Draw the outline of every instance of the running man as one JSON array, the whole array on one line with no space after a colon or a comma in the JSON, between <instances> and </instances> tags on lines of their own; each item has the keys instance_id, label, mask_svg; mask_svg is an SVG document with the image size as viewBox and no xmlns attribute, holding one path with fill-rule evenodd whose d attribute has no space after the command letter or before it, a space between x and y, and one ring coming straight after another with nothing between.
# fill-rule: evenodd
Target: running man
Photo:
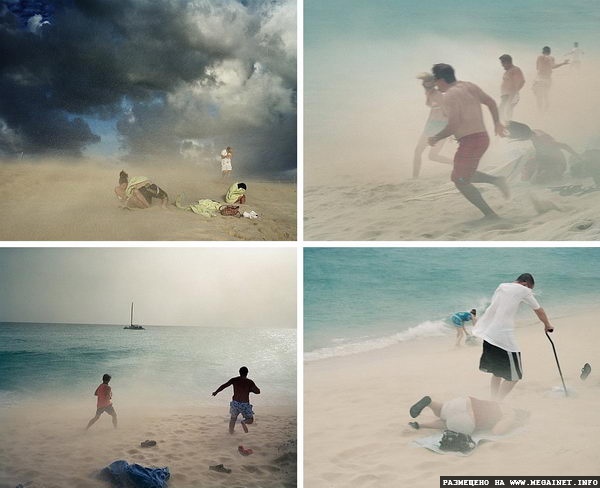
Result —
<instances>
[{"instance_id":1,"label":"running man","mask_svg":"<svg viewBox=\"0 0 600 488\"><path fill-rule=\"evenodd\" d=\"M456 80L453 67L447 64L435 64L432 70L437 86L444 94L443 108L448 118L447 126L437 134L429 138L429 144L433 146L450 135L454 135L458 141L459 146L454 158L454 165L451 178L457 188L467 200L477 207L487 218L498 218L497 214L491 209L473 183L488 183L497 186L507 199L510 194L505 178L489 175L477 170L481 158L489 146L489 138L483 121L482 104L487 106L492 116L495 126L495 133L502 138L505 134L505 128L500 122L497 106L493 98L486 94L476 85L470 82Z\"/></svg>"},{"instance_id":2,"label":"running man","mask_svg":"<svg viewBox=\"0 0 600 488\"><path fill-rule=\"evenodd\" d=\"M245 433L248 433L247 425L252 424L254 419L254 414L249 399L249 393L260 394L260 390L253 381L247 378L248 372L248 368L244 366L239 369L240 376L230 379L229 381L218 387L218 389L211 394L215 396L221 391L229 386L233 386L234 393L230 405L230 412L229 433L233 435L236 420L241 413L244 419L240 422Z\"/></svg>"},{"instance_id":3,"label":"running man","mask_svg":"<svg viewBox=\"0 0 600 488\"><path fill-rule=\"evenodd\" d=\"M471 322L474 327L476 324L476 309L471 309L471 312L458 312L454 314L450 317L452 323L456 328L457 336L455 346L459 347L463 337L465 336L467 337L466 342L468 342L474 337L466 330L465 326L466 322Z\"/></svg>"},{"instance_id":4,"label":"running man","mask_svg":"<svg viewBox=\"0 0 600 488\"><path fill-rule=\"evenodd\" d=\"M544 326L545 332L551 333L554 329L545 312L533 295L534 279L530 273L523 273L514 282L500 284L494 294L490 305L480 319L473 331L474 335L483 339L483 352L480 359L479 370L492 374L490 386L492 400L502 401L522 377L521 353L514 336L515 320L519 305L523 302L530 306Z\"/></svg>"},{"instance_id":5,"label":"running man","mask_svg":"<svg viewBox=\"0 0 600 488\"><path fill-rule=\"evenodd\" d=\"M88 423L86 430L88 430L100 417L102 413L107 413L112 417L112 421L114 428L117 428L117 415L112 404L112 389L108 384L112 377L108 374L104 374L102 380L103 381L94 392L94 395L97 396L97 410L95 415Z\"/></svg>"},{"instance_id":6,"label":"running man","mask_svg":"<svg viewBox=\"0 0 600 488\"><path fill-rule=\"evenodd\" d=\"M501 90L501 101L499 109L500 119L503 123L512 120L513 111L520 99L519 92L525 84L525 79L521 69L513 64L512 56L504 54L498 58L505 71L502 79Z\"/></svg>"}]
</instances>

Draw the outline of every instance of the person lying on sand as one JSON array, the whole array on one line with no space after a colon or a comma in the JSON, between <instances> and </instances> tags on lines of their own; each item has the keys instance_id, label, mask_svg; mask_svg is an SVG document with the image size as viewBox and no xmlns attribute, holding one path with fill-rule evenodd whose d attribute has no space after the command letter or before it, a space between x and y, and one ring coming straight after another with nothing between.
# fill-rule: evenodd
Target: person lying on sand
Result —
<instances>
[{"instance_id":1,"label":"person lying on sand","mask_svg":"<svg viewBox=\"0 0 600 488\"><path fill-rule=\"evenodd\" d=\"M167 193L155 184L151 182L148 178L141 176L134 177L130 180L127 173L122 170L119 176L119 185L114 189L117 198L129 208L150 208L153 198L161 200L162 207L166 208L169 202Z\"/></svg>"},{"instance_id":2,"label":"person lying on sand","mask_svg":"<svg viewBox=\"0 0 600 488\"><path fill-rule=\"evenodd\" d=\"M230 379L229 381L218 387L218 389L211 394L215 396L221 391L229 386L233 386L234 392L230 406L230 412L229 433L233 434L236 421L240 413L243 418L241 424L244 432L248 432L247 425L252 424L254 419L254 414L252 406L249 402L249 393L260 394L260 390L253 381L247 378L248 372L248 368L244 366L239 369L240 376Z\"/></svg>"},{"instance_id":3,"label":"person lying on sand","mask_svg":"<svg viewBox=\"0 0 600 488\"><path fill-rule=\"evenodd\" d=\"M412 421L408 424L415 429L425 428L445 430L446 429L466 435L471 435L478 431L490 431L496 435L505 434L521 422L522 412L502 405L496 401L482 400L470 396L454 398L444 402L435 401L429 396L425 396L413 405L409 411L411 418L417 418L427 406L437 418L431 421L425 422Z\"/></svg>"},{"instance_id":4,"label":"person lying on sand","mask_svg":"<svg viewBox=\"0 0 600 488\"><path fill-rule=\"evenodd\" d=\"M112 404L112 389L108 384L112 377L108 374L103 374L102 382L95 391L94 395L97 396L97 410L95 416L87 423L86 430L87 430L99 419L102 413L107 413L112 417L112 421L114 428L117 428L117 415Z\"/></svg>"},{"instance_id":5,"label":"person lying on sand","mask_svg":"<svg viewBox=\"0 0 600 488\"><path fill-rule=\"evenodd\" d=\"M240 204L244 204L246 201L246 197L247 185L244 183L235 182L229 187L227 192L225 198L226 203L231 204L239 203Z\"/></svg>"},{"instance_id":6,"label":"person lying on sand","mask_svg":"<svg viewBox=\"0 0 600 488\"><path fill-rule=\"evenodd\" d=\"M522 179L533 183L544 184L560 180L563 176L567 168L567 161L562 151L566 151L576 158L581 158L569 145L557 141L551 136L545 132L538 129L533 130L526 124L514 121L510 121L507 125L507 136L511 139L521 141L530 140L534 146L535 152L533 157L525 162L522 172Z\"/></svg>"}]
</instances>

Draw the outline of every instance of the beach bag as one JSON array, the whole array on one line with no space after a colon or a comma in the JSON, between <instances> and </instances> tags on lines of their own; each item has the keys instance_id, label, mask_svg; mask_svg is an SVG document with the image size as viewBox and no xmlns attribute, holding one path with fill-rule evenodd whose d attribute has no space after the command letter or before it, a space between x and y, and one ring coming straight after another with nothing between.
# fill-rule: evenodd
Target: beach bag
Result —
<instances>
[{"instance_id":1,"label":"beach bag","mask_svg":"<svg viewBox=\"0 0 600 488\"><path fill-rule=\"evenodd\" d=\"M239 210L239 206L229 205L224 205L220 207L219 211L221 215L228 216L239 216L240 214Z\"/></svg>"},{"instance_id":2,"label":"beach bag","mask_svg":"<svg viewBox=\"0 0 600 488\"><path fill-rule=\"evenodd\" d=\"M449 430L445 430L439 443L440 449L446 451L457 451L466 453L472 450L476 445L471 436Z\"/></svg>"}]
</instances>

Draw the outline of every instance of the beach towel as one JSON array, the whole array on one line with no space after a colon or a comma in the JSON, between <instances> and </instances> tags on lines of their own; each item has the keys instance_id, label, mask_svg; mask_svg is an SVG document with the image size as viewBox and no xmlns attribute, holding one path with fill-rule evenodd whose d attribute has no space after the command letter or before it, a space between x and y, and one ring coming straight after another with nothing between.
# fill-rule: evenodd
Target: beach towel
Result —
<instances>
[{"instance_id":1,"label":"beach towel","mask_svg":"<svg viewBox=\"0 0 600 488\"><path fill-rule=\"evenodd\" d=\"M226 202L231 204L236 202L239 198L245 194L246 190L243 188L238 188L238 182L237 182L233 184L232 184L228 190L225 199Z\"/></svg>"},{"instance_id":2,"label":"beach towel","mask_svg":"<svg viewBox=\"0 0 600 488\"><path fill-rule=\"evenodd\" d=\"M150 184L151 182L147 177L141 176L137 176L130 179L127 187L125 191L126 195L128 198L132 195L134 190L139 188L147 184Z\"/></svg>"},{"instance_id":3,"label":"beach towel","mask_svg":"<svg viewBox=\"0 0 600 488\"><path fill-rule=\"evenodd\" d=\"M167 481L170 477L170 473L168 467L160 468L149 468L136 464L130 464L123 460L119 460L112 463L100 472L100 478L111 482L112 485L118 488L163 488L167 487Z\"/></svg>"},{"instance_id":4,"label":"beach towel","mask_svg":"<svg viewBox=\"0 0 600 488\"><path fill-rule=\"evenodd\" d=\"M412 441L416 445L440 454L452 454L460 456L469 456L476 450L475 448L470 451L465 453L458 451L444 451L439 447L443 432L436 432L436 433L427 437L416 439ZM513 431L509 433L500 435L496 435L486 432L475 434L471 436L477 447L480 443L497 440L511 435L515 432Z\"/></svg>"},{"instance_id":5,"label":"beach towel","mask_svg":"<svg viewBox=\"0 0 600 488\"><path fill-rule=\"evenodd\" d=\"M198 200L196 203L187 205L182 204L182 201L185 195L181 194L177 196L175 204L177 208L184 210L188 210L205 217L212 217L216 215L219 211L222 205L222 203L207 199Z\"/></svg>"}]
</instances>

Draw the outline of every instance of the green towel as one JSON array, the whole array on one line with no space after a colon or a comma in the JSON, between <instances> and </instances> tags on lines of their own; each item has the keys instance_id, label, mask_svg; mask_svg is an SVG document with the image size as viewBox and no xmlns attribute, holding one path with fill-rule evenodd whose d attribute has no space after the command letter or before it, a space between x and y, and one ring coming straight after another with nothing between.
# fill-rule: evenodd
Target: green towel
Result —
<instances>
[{"instance_id":1,"label":"green towel","mask_svg":"<svg viewBox=\"0 0 600 488\"><path fill-rule=\"evenodd\" d=\"M178 195L175 203L176 207L184 210L188 210L205 217L212 217L216 215L222 205L221 203L208 199L204 199L200 200L193 204L183 205L181 202L184 196L183 194Z\"/></svg>"},{"instance_id":2,"label":"green towel","mask_svg":"<svg viewBox=\"0 0 600 488\"><path fill-rule=\"evenodd\" d=\"M125 191L126 195L128 198L132 196L134 190L139 188L147 184L151 183L147 177L141 176L137 176L130 179L127 187Z\"/></svg>"},{"instance_id":3,"label":"green towel","mask_svg":"<svg viewBox=\"0 0 600 488\"><path fill-rule=\"evenodd\" d=\"M239 197L243 196L245 194L246 190L242 188L238 188L238 182L232 184L228 190L226 195L225 200L228 204L232 204L236 202L237 201Z\"/></svg>"}]
</instances>

